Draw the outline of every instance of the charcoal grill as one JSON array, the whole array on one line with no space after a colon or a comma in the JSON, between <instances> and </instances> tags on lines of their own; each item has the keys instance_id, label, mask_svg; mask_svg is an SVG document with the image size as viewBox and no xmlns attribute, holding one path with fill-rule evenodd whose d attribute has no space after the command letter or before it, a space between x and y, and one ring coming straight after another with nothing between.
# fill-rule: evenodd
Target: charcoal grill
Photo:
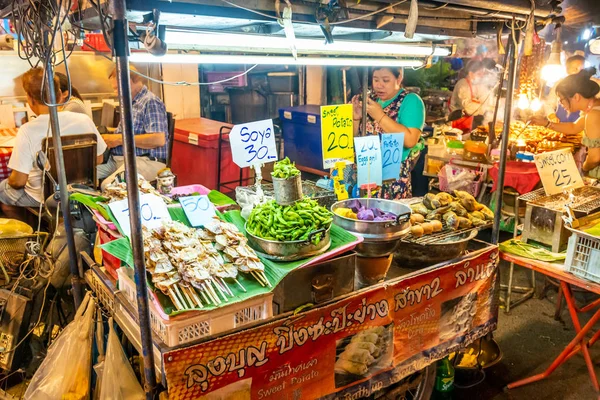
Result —
<instances>
[{"instance_id":1,"label":"charcoal grill","mask_svg":"<svg viewBox=\"0 0 600 400\"><path fill-rule=\"evenodd\" d=\"M474 238L478 233L479 229L483 229L492 225L487 225L477 228L467 228L459 230L454 230L445 226L442 231L417 238L411 234L402 239L400 245L395 253L395 259L398 265L408 268L425 268L436 264L454 259L461 256L467 248L469 241Z\"/></svg>"},{"instance_id":2,"label":"charcoal grill","mask_svg":"<svg viewBox=\"0 0 600 400\"><path fill-rule=\"evenodd\" d=\"M524 226L521 240L525 242L532 241L551 247L553 252L560 252L566 248L568 239L572 234L564 226L563 216L566 204L570 202L568 193L564 193L548 196L542 188L519 197L519 202L526 202L526 208ZM586 186L572 190L575 198L571 208L576 218L584 217L600 210L600 188L589 186Z\"/></svg>"}]
</instances>

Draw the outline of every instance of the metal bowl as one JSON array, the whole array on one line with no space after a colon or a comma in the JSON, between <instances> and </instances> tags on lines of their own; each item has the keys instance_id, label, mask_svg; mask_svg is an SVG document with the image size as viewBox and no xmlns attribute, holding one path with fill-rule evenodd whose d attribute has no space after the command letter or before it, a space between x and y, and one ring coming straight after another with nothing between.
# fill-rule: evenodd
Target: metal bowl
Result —
<instances>
[{"instance_id":1,"label":"metal bowl","mask_svg":"<svg viewBox=\"0 0 600 400\"><path fill-rule=\"evenodd\" d=\"M360 235L365 240L354 249L360 257L383 257L393 253L399 243L399 239L407 235L410 231L410 216L412 212L409 206L393 201L381 199L353 199L351 200L345 200L334 203L331 208L333 215L333 223L348 231ZM371 221L364 221L343 217L335 213L335 210L339 208L348 208L347 205L354 200L358 200L362 205L379 208L383 211L393 213L397 215L396 220L392 221L379 222Z\"/></svg>"},{"instance_id":2,"label":"metal bowl","mask_svg":"<svg viewBox=\"0 0 600 400\"><path fill-rule=\"evenodd\" d=\"M330 228L324 228L310 233L308 239L304 240L290 241L275 241L263 239L251 234L245 226L248 237L248 243L258 254L268 259L285 262L289 261L293 261L310 257L321 254L328 250L331 244L330 232ZM313 244L312 239L319 234L323 235L318 244Z\"/></svg>"}]
</instances>

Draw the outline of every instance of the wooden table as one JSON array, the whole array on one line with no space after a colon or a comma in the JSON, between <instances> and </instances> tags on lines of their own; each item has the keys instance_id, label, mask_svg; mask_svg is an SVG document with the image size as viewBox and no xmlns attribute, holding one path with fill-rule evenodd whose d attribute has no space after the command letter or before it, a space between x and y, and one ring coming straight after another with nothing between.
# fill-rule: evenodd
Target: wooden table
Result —
<instances>
[{"instance_id":1,"label":"wooden table","mask_svg":"<svg viewBox=\"0 0 600 400\"><path fill-rule=\"evenodd\" d=\"M588 341L586 336L594 325L600 320L600 298L580 308L575 303L570 286L575 286L600 295L600 285L580 278L564 270L562 264L539 261L501 252L502 259L543 274L559 281L566 301L573 324L577 333L575 337L544 372L509 384L507 388L512 389L548 378L559 366L576 354L581 351L585 360L593 387L599 393L600 389L592 360L589 353L589 349L600 337L600 331L596 332ZM597 309L590 320L582 327L577 314L588 311Z\"/></svg>"}]
</instances>

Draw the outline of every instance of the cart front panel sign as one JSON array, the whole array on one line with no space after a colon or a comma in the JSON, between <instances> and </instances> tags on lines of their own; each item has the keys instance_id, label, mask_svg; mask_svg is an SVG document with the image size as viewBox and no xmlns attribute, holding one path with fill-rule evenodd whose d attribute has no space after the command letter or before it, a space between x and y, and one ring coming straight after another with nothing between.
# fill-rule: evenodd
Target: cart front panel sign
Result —
<instances>
[{"instance_id":1,"label":"cart front panel sign","mask_svg":"<svg viewBox=\"0 0 600 400\"><path fill-rule=\"evenodd\" d=\"M277 399L359 399L397 382L452 352L459 350L495 328L497 319L497 305L494 299L494 288L497 277L498 249L492 247L467 259L444 267L431 268L415 276L359 293L329 305L190 347L166 353L163 357L170 399Z\"/></svg>"}]
</instances>

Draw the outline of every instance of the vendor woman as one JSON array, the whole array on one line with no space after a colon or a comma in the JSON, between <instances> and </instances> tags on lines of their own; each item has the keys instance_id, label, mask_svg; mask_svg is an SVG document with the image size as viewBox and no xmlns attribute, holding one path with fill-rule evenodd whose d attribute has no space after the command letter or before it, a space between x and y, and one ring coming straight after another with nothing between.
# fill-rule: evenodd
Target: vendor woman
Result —
<instances>
[{"instance_id":1,"label":"vendor woman","mask_svg":"<svg viewBox=\"0 0 600 400\"><path fill-rule=\"evenodd\" d=\"M584 131L583 143L588 149L587 157L581 169L590 177L600 179L600 99L595 98L600 91L600 86L590 78L596 73L596 68L583 69L579 73L565 77L556 87L556 94L562 107L569 113L581 112L582 116L575 122L568 122L554 123L543 117L532 117L532 124L544 126L555 131L567 134L577 134Z\"/></svg>"},{"instance_id":2,"label":"vendor woman","mask_svg":"<svg viewBox=\"0 0 600 400\"><path fill-rule=\"evenodd\" d=\"M367 100L367 111L366 134L369 135L387 133L404 133L404 148L399 178L379 191L378 197L390 199L412 198L411 172L417 161L424 146L421 135L425 122L425 109L423 101L417 94L408 92L402 87L403 71L398 69L382 67L373 69L372 86L372 94ZM361 125L362 115L362 103L359 96L355 96L352 101L354 108L353 118L354 126L354 135L358 136Z\"/></svg>"}]
</instances>

